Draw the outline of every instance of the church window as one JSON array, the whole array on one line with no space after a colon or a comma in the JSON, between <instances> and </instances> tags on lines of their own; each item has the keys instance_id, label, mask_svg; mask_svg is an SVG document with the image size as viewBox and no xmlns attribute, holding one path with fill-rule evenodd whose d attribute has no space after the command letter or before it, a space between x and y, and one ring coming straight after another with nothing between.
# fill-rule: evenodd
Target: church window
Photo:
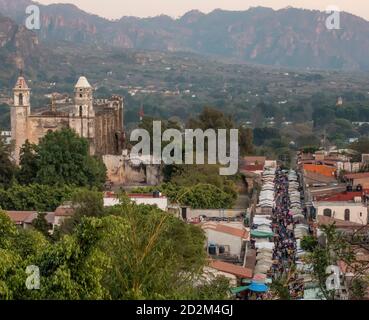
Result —
<instances>
[{"instance_id":1,"label":"church window","mask_svg":"<svg viewBox=\"0 0 369 320\"><path fill-rule=\"evenodd\" d=\"M83 113L83 107L81 106L79 106L79 116L82 117Z\"/></svg>"},{"instance_id":2,"label":"church window","mask_svg":"<svg viewBox=\"0 0 369 320\"><path fill-rule=\"evenodd\" d=\"M22 106L23 106L23 94L19 94L19 105Z\"/></svg>"}]
</instances>

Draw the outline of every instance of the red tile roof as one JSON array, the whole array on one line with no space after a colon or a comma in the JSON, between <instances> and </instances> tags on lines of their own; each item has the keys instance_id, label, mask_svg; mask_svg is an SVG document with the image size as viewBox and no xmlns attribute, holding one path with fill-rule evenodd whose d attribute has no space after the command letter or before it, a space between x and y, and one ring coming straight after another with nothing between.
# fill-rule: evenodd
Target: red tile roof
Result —
<instances>
[{"instance_id":1,"label":"red tile roof","mask_svg":"<svg viewBox=\"0 0 369 320\"><path fill-rule=\"evenodd\" d=\"M348 221L341 220L330 217L322 216L319 215L317 218L318 224L321 225L327 225L335 223L335 225L339 228L362 228L363 226L363 225L356 223Z\"/></svg>"},{"instance_id":2,"label":"red tile roof","mask_svg":"<svg viewBox=\"0 0 369 320\"><path fill-rule=\"evenodd\" d=\"M25 224L23 223L31 224L33 220L37 218L39 212L35 211L5 211L11 220L16 224ZM46 217L47 222L52 223L54 222L54 213L52 212L47 212Z\"/></svg>"},{"instance_id":3,"label":"red tile roof","mask_svg":"<svg viewBox=\"0 0 369 320\"><path fill-rule=\"evenodd\" d=\"M32 219L33 220L36 216L37 218L37 212L35 211L5 211L9 217L14 223L18 224L22 224Z\"/></svg>"},{"instance_id":4,"label":"red tile roof","mask_svg":"<svg viewBox=\"0 0 369 320\"><path fill-rule=\"evenodd\" d=\"M369 178L369 172L365 172L363 173L355 173L347 174L346 173L345 178L350 179L356 179Z\"/></svg>"},{"instance_id":5,"label":"red tile roof","mask_svg":"<svg viewBox=\"0 0 369 320\"><path fill-rule=\"evenodd\" d=\"M250 234L246 229L242 229L225 225L224 224L216 223L206 223L201 227L204 229L210 229L214 230L218 232L224 233L245 239L249 239L250 235Z\"/></svg>"},{"instance_id":6,"label":"red tile roof","mask_svg":"<svg viewBox=\"0 0 369 320\"><path fill-rule=\"evenodd\" d=\"M247 156L243 158L244 163L247 165L253 165L257 163L260 164L265 164L266 158L267 157L261 156Z\"/></svg>"},{"instance_id":7,"label":"red tile roof","mask_svg":"<svg viewBox=\"0 0 369 320\"><path fill-rule=\"evenodd\" d=\"M331 201L335 202L337 201L341 202L346 201L353 201L355 197L361 197L366 193L362 192L342 192L342 193L326 196L318 197L317 195L317 201Z\"/></svg>"},{"instance_id":8,"label":"red tile roof","mask_svg":"<svg viewBox=\"0 0 369 320\"><path fill-rule=\"evenodd\" d=\"M214 260L210 262L210 267L219 271L221 271L227 273L232 274L240 278L245 278L252 279L253 277L253 270L249 268L245 268L241 266L236 265L229 263L224 262L222 261Z\"/></svg>"},{"instance_id":9,"label":"red tile roof","mask_svg":"<svg viewBox=\"0 0 369 320\"><path fill-rule=\"evenodd\" d=\"M59 206L55 211L55 216L65 216L69 217L73 215L74 213L74 208L73 208L70 206Z\"/></svg>"}]
</instances>

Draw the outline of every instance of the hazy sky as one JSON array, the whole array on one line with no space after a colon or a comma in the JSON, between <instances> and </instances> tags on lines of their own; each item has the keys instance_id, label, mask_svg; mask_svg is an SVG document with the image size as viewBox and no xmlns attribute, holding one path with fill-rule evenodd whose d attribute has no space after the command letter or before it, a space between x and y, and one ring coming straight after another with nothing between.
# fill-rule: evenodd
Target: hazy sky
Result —
<instances>
[{"instance_id":1,"label":"hazy sky","mask_svg":"<svg viewBox=\"0 0 369 320\"><path fill-rule=\"evenodd\" d=\"M65 3L72 3L88 12L94 13L107 18L118 18L129 15L143 17L165 14L175 17L181 16L186 12L193 9L197 9L206 13L218 8L229 10L245 10L252 6L261 6L272 7L276 10L291 5L292 7L325 10L326 6L333 5L338 6L342 11L346 11L363 17L369 20L369 0L58 0L35 0L41 3L47 4L60 2Z\"/></svg>"}]
</instances>

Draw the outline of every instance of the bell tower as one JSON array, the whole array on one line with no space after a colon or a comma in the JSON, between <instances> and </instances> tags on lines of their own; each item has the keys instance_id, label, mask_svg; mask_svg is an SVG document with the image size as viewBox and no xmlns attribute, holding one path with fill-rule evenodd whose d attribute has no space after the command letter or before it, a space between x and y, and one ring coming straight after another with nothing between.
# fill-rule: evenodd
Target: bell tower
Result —
<instances>
[{"instance_id":1,"label":"bell tower","mask_svg":"<svg viewBox=\"0 0 369 320\"><path fill-rule=\"evenodd\" d=\"M81 76L75 86L74 92L75 98L75 111L74 115L78 117L87 117L87 118L95 116L93 106L93 89L86 78L87 77Z\"/></svg>"},{"instance_id":2,"label":"bell tower","mask_svg":"<svg viewBox=\"0 0 369 320\"><path fill-rule=\"evenodd\" d=\"M72 116L70 122L70 127L74 129L81 137L88 139L90 146L90 153L95 155L95 148L94 144L95 138L95 113L93 105L93 89L86 78L87 77L81 76L78 80L75 86L74 91L74 108Z\"/></svg>"},{"instance_id":3,"label":"bell tower","mask_svg":"<svg viewBox=\"0 0 369 320\"><path fill-rule=\"evenodd\" d=\"M13 105L11 108L11 125L12 139L15 147L13 157L17 164L19 164L20 150L23 145L28 138L28 118L31 112L30 97L31 91L28 86L23 75L20 75L17 80L15 87L13 89Z\"/></svg>"}]
</instances>

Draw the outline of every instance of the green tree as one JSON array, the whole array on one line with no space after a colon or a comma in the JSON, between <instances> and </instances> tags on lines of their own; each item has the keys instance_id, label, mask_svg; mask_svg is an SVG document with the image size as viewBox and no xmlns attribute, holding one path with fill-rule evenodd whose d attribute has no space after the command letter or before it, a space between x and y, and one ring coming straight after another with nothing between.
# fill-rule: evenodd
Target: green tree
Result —
<instances>
[{"instance_id":1,"label":"green tree","mask_svg":"<svg viewBox=\"0 0 369 320\"><path fill-rule=\"evenodd\" d=\"M254 150L253 145L253 131L251 128L247 128L242 126L239 129L239 140L240 154L241 156L253 154Z\"/></svg>"},{"instance_id":2,"label":"green tree","mask_svg":"<svg viewBox=\"0 0 369 320\"><path fill-rule=\"evenodd\" d=\"M20 184L31 184L35 182L36 176L39 169L37 155L37 146L29 142L27 139L25 143L22 147L20 151L20 168L17 175L17 179Z\"/></svg>"},{"instance_id":3,"label":"green tree","mask_svg":"<svg viewBox=\"0 0 369 320\"><path fill-rule=\"evenodd\" d=\"M301 248L304 250L309 252L313 252L317 245L318 245L318 241L315 237L311 236L305 236L301 241Z\"/></svg>"},{"instance_id":4,"label":"green tree","mask_svg":"<svg viewBox=\"0 0 369 320\"><path fill-rule=\"evenodd\" d=\"M52 229L52 224L48 222L46 218L47 214L48 213L43 213L39 212L36 219L32 221L32 225L35 229L41 233L46 237L49 237L50 233L50 232Z\"/></svg>"},{"instance_id":5,"label":"green tree","mask_svg":"<svg viewBox=\"0 0 369 320\"><path fill-rule=\"evenodd\" d=\"M0 138L0 187L1 185L5 186L9 186L13 180L16 172L16 168L14 164L10 161L11 153L10 146L6 144L4 139L1 135Z\"/></svg>"},{"instance_id":6,"label":"green tree","mask_svg":"<svg viewBox=\"0 0 369 320\"><path fill-rule=\"evenodd\" d=\"M194 118L189 119L187 124L187 128L207 130L208 129L233 129L236 127L234 122L231 116L227 115L220 111L216 109L209 107L205 107L198 117L194 119Z\"/></svg>"},{"instance_id":7,"label":"green tree","mask_svg":"<svg viewBox=\"0 0 369 320\"><path fill-rule=\"evenodd\" d=\"M62 186L52 186L35 184L24 186L16 184L7 189L0 188L0 207L6 210L13 210L18 211L31 210L43 212L49 211L53 211L65 201L70 200L75 189L75 188L66 185Z\"/></svg>"},{"instance_id":8,"label":"green tree","mask_svg":"<svg viewBox=\"0 0 369 320\"><path fill-rule=\"evenodd\" d=\"M309 246L312 251L307 254L306 261L312 265L313 274L319 285L319 287L324 296L328 300L335 300L335 291L326 289L326 281L329 274L326 273L326 268L331 265L337 265L337 261L344 261L347 265L351 265L355 260L354 252L353 252L351 244L346 240L344 235L338 232L334 224L322 226L322 230L324 233L326 239L325 244ZM311 239L307 242L312 242Z\"/></svg>"},{"instance_id":9,"label":"green tree","mask_svg":"<svg viewBox=\"0 0 369 320\"><path fill-rule=\"evenodd\" d=\"M71 198L71 204L74 212L73 216L63 222L58 231L60 232L59 236L65 234L71 234L75 228L79 225L83 217L100 217L104 215L104 208L103 193L93 190L89 190L81 189L74 192Z\"/></svg>"},{"instance_id":10,"label":"green tree","mask_svg":"<svg viewBox=\"0 0 369 320\"><path fill-rule=\"evenodd\" d=\"M40 140L38 147L38 161L39 169L37 173L36 182L48 185L62 185L66 184L80 186L101 187L106 179L106 168L100 159L93 157L89 155L89 146L87 140L78 136L75 132L69 129L63 129L60 131L50 132Z\"/></svg>"},{"instance_id":11,"label":"green tree","mask_svg":"<svg viewBox=\"0 0 369 320\"><path fill-rule=\"evenodd\" d=\"M111 272L106 274L105 282L112 288L112 299L191 299L199 298L200 291L196 287L202 287L201 291L205 298L210 298L209 288L205 288L206 281L200 279L206 262L206 253L203 248L205 239L203 231L196 226L186 224L173 216L167 214L152 206L138 206L129 202L125 202L121 205L110 209L110 213L117 216L107 218L106 230L101 242L102 250L112 255L112 262L113 268ZM225 298L227 294L226 289L221 298Z\"/></svg>"}]
</instances>

